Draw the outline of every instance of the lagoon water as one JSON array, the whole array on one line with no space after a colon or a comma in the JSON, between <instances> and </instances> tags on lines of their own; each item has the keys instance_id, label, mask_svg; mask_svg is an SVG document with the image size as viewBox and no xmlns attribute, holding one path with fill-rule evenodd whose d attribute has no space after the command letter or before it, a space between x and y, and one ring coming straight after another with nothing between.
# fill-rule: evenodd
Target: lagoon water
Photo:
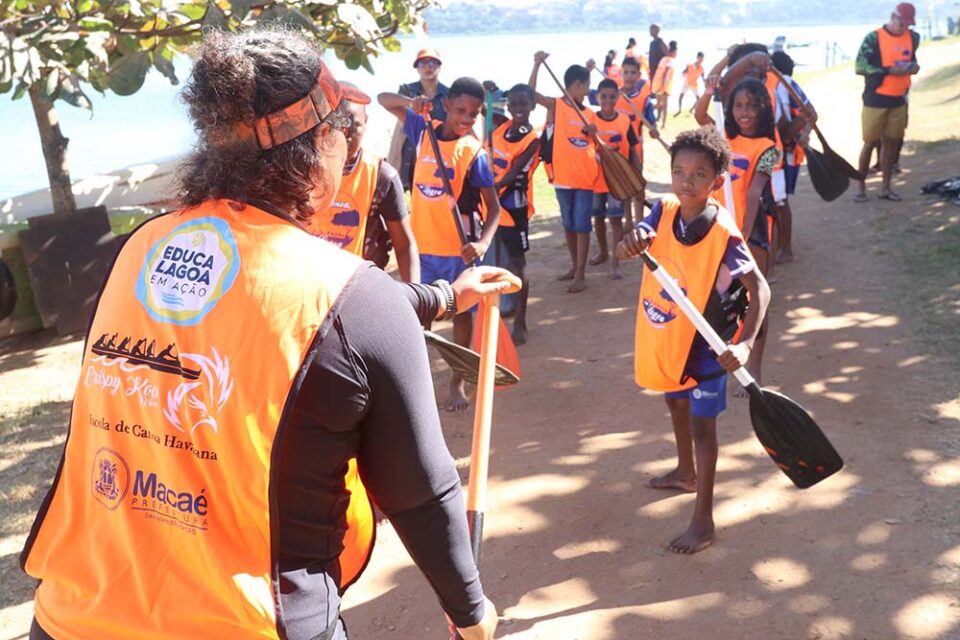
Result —
<instances>
[{"instance_id":1,"label":"lagoon water","mask_svg":"<svg viewBox=\"0 0 960 640\"><path fill-rule=\"evenodd\" d=\"M482 80L493 79L503 89L528 79L534 50L542 49L552 53L548 62L559 76L568 65L593 57L599 64L609 48L622 52L629 36L635 36L644 52L650 42L644 25L628 31L610 32L422 36L402 39L402 51L382 56L374 61L375 76L361 70L349 71L329 54L334 74L358 85L373 96L382 91L395 91L400 83L418 79L411 63L416 51L423 46L436 46L444 60L440 80L449 85L457 76L470 75ZM93 113L58 102L62 131L70 140L68 155L73 179L138 164L181 156L187 152L195 139L177 88L158 73L152 70L140 92L128 97L92 93ZM787 36L788 52L798 64L797 71L823 68L827 62L826 49L836 42L839 62L841 53L854 58L863 36L878 25L843 25L694 29L673 30L665 27L661 37L678 42L677 73L702 50L706 55L705 65L708 70L732 42L753 41L771 44L778 35ZM47 186L46 174L33 114L27 97L14 103L6 93L0 99L0 200ZM370 108L371 146L379 150L386 148L392 118L376 105ZM538 88L547 95L559 94L547 74L541 71ZM183 84L190 69L186 58L176 65ZM850 83L863 82L850 71Z\"/></svg>"}]
</instances>

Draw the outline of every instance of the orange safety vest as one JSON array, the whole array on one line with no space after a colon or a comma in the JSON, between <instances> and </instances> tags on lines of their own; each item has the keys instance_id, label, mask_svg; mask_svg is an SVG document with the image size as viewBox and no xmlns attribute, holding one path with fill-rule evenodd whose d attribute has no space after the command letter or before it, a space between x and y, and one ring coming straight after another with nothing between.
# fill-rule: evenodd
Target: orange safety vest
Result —
<instances>
[{"instance_id":1,"label":"orange safety vest","mask_svg":"<svg viewBox=\"0 0 960 640\"><path fill-rule=\"evenodd\" d=\"M631 128L630 119L622 113L617 113L614 121L607 121L595 113L594 123L597 128L597 136L606 143L626 158L629 158L628 132ZM593 188L594 193L608 193L609 189L602 171L598 171L597 180Z\"/></svg>"},{"instance_id":2,"label":"orange safety vest","mask_svg":"<svg viewBox=\"0 0 960 640\"><path fill-rule=\"evenodd\" d=\"M628 103L632 103L642 115L644 113L651 93L651 84L643 79L637 81L637 86L632 97L628 98L621 94L618 99L616 106L617 111L626 115L635 128L635 132L638 138L638 143L636 147L639 162L643 163L643 126L641 121L634 110L630 108Z\"/></svg>"},{"instance_id":3,"label":"orange safety vest","mask_svg":"<svg viewBox=\"0 0 960 640\"><path fill-rule=\"evenodd\" d=\"M893 67L901 63L909 63L913 57L913 41L912 34L909 29L905 29L901 35L895 36L882 27L876 30L881 59L881 65L885 68ZM877 94L894 97L900 97L906 95L911 86L911 75L896 75L886 74L876 91Z\"/></svg>"},{"instance_id":4,"label":"orange safety vest","mask_svg":"<svg viewBox=\"0 0 960 640\"><path fill-rule=\"evenodd\" d=\"M686 66L685 73L686 85L695 90L698 88L698 80L702 74L702 65L691 63Z\"/></svg>"},{"instance_id":5,"label":"orange safety vest","mask_svg":"<svg viewBox=\"0 0 960 640\"><path fill-rule=\"evenodd\" d=\"M635 336L635 381L639 386L656 391L668 392L692 388L698 384L696 380L684 377L684 370L697 330L644 265L639 298ZM728 212L721 207L711 228L701 240L693 245L685 245L676 239L673 229L674 221L680 210L679 200L672 194L662 200L662 214L658 224L657 235L650 248L650 252L686 293L691 302L702 313L705 309L730 238L741 236Z\"/></svg>"},{"instance_id":6,"label":"orange safety vest","mask_svg":"<svg viewBox=\"0 0 960 640\"><path fill-rule=\"evenodd\" d=\"M757 164L762 154L775 144L773 140L765 137L753 138L740 135L729 140L731 151L731 158L729 170L734 202L732 213L738 227L745 235L749 235L750 230L743 228L745 219L747 195L756 170ZM722 205L728 208L730 203L726 203L722 187L712 194Z\"/></svg>"},{"instance_id":7,"label":"orange safety vest","mask_svg":"<svg viewBox=\"0 0 960 640\"><path fill-rule=\"evenodd\" d=\"M348 251L362 257L367 223L370 214L379 174L380 159L372 154L366 154L362 152L352 172L343 176L340 188L336 197L327 210L316 214L311 219L309 228L311 232Z\"/></svg>"},{"instance_id":8,"label":"orange safety vest","mask_svg":"<svg viewBox=\"0 0 960 640\"><path fill-rule=\"evenodd\" d=\"M563 188L592 190L599 172L596 149L592 139L583 133L583 123L572 106L567 105L561 98L555 98L555 114L553 138L553 162L554 182L556 187ZM594 112L588 108L580 111L589 123L594 123Z\"/></svg>"},{"instance_id":9,"label":"orange safety vest","mask_svg":"<svg viewBox=\"0 0 960 640\"><path fill-rule=\"evenodd\" d=\"M513 142L507 141L506 134L512 125L512 120L508 120L495 129L492 135L493 148L491 155L495 182L508 172L516 158L528 149L530 145L538 139L540 132L533 128L519 140ZM532 218L535 213L533 175L539 163L539 153L534 153L533 157L524 170L528 176L527 200L528 204L528 219ZM509 214L500 216L499 227L512 227L516 224Z\"/></svg>"},{"instance_id":10,"label":"orange safety vest","mask_svg":"<svg viewBox=\"0 0 960 640\"><path fill-rule=\"evenodd\" d=\"M453 216L450 198L446 195L440 171L426 130L423 130L419 144L411 191L411 207L410 224L420 253L438 256L460 256L462 246ZM469 134L454 140L437 140L454 193L454 200L459 199L471 166L482 147L481 141ZM427 125L437 128L442 122L434 121Z\"/></svg>"},{"instance_id":11,"label":"orange safety vest","mask_svg":"<svg viewBox=\"0 0 960 640\"><path fill-rule=\"evenodd\" d=\"M660 61L654 75L652 82L652 89L654 93L670 93L672 85L673 73L673 56L665 55Z\"/></svg>"},{"instance_id":12,"label":"orange safety vest","mask_svg":"<svg viewBox=\"0 0 960 640\"><path fill-rule=\"evenodd\" d=\"M62 463L32 529L21 559L27 572L41 581L35 593L35 615L41 627L56 639L277 638L279 587L276 458L291 406L319 333L325 330L330 309L362 260L265 211L219 199L151 220L134 232L121 250L100 297L87 340ZM371 505L352 459L338 481L344 496L347 529L340 558L343 589L363 570L373 544L374 524Z\"/></svg>"}]
</instances>

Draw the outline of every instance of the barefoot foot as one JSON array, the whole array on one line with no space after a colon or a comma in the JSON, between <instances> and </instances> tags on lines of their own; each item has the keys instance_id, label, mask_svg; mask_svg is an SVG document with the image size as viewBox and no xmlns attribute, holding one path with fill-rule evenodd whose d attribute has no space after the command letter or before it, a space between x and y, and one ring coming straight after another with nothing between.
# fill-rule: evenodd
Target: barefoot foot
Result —
<instances>
[{"instance_id":1,"label":"barefoot foot","mask_svg":"<svg viewBox=\"0 0 960 640\"><path fill-rule=\"evenodd\" d=\"M708 547L713 543L715 538L714 527L712 522L705 524L696 522L692 522L685 532L670 542L668 549L673 552L681 554L694 554Z\"/></svg>"},{"instance_id":2,"label":"barefoot foot","mask_svg":"<svg viewBox=\"0 0 960 640\"><path fill-rule=\"evenodd\" d=\"M616 269L612 269L610 275L610 279L615 280L619 280L623 279L623 276L619 268L614 268Z\"/></svg>"},{"instance_id":3,"label":"barefoot foot","mask_svg":"<svg viewBox=\"0 0 960 640\"><path fill-rule=\"evenodd\" d=\"M651 478L647 483L648 487L655 489L672 489L690 493L696 492L696 478L695 474L687 474L681 473L679 469L675 469L665 474Z\"/></svg>"},{"instance_id":4,"label":"barefoot foot","mask_svg":"<svg viewBox=\"0 0 960 640\"><path fill-rule=\"evenodd\" d=\"M449 395L444 404L445 411L458 413L466 410L469 406L469 401L465 394L463 382L455 382L451 381Z\"/></svg>"},{"instance_id":5,"label":"barefoot foot","mask_svg":"<svg viewBox=\"0 0 960 640\"><path fill-rule=\"evenodd\" d=\"M586 287L585 281L582 279L575 279L568 288L567 291L569 293L577 293L583 291Z\"/></svg>"},{"instance_id":6,"label":"barefoot foot","mask_svg":"<svg viewBox=\"0 0 960 640\"><path fill-rule=\"evenodd\" d=\"M604 253L600 253L602 254L598 254L589 260L589 264L595 266L603 263L608 260L608 254Z\"/></svg>"},{"instance_id":7,"label":"barefoot foot","mask_svg":"<svg viewBox=\"0 0 960 640\"><path fill-rule=\"evenodd\" d=\"M524 345L527 341L527 337L528 333L525 325L514 323L511 333L512 340L516 346Z\"/></svg>"}]
</instances>

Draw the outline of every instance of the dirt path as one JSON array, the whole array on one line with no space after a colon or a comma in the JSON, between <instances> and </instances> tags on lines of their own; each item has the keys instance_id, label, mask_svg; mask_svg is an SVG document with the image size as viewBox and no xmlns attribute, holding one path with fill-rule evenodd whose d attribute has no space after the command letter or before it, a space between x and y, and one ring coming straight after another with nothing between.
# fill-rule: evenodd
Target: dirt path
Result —
<instances>
[{"instance_id":1,"label":"dirt path","mask_svg":"<svg viewBox=\"0 0 960 640\"><path fill-rule=\"evenodd\" d=\"M956 207L927 204L915 194L924 181L956 172L957 145L905 155L900 187L906 203L854 205L851 192L831 205L819 202L804 176L795 202L797 262L777 272L765 380L810 408L846 459L846 470L818 487L800 493L776 470L752 435L745 403L733 399L720 421L721 450L716 491L717 544L695 557L679 557L664 551L664 543L685 528L693 498L645 489L649 476L672 468L674 453L667 411L660 397L639 392L631 378L639 264L626 265L624 281L608 281L602 268L590 268L587 292L571 296L553 278L567 266L557 217L543 216L536 225L531 254L531 342L522 348L523 384L496 396L490 495L482 572L487 590L505 616L499 637L520 640L600 640L718 638L960 638L960 508L956 499L960 476L960 410L956 342L930 327L938 318L956 332L958 280L946 269L946 298L931 299L911 278L918 274L897 262L902 243L932 243L938 230L960 228ZM444 639L442 616L430 588L411 563L391 527L381 526L373 563L346 599L351 638ZM44 475L36 451L55 446L55 424L65 413L62 393L51 390L46 403L14 424L18 409L4 407L0 488L6 495ZM12 565L39 494L24 488L5 509L0 550L0 640L21 638L30 624L29 586ZM850 159L858 149L860 84L849 76L827 75L805 86L821 112L823 126L832 143ZM47 352L2 356L0 390L24 381L37 366L62 369L53 388L76 375L58 361L76 362L80 348L74 343L51 346ZM464 475L470 446L471 416L444 416L444 428ZM652 175L666 177L662 152L651 149ZM29 426L39 423L50 442L30 439ZM937 51L937 59L957 60L960 46ZM671 135L690 121L680 120L666 132ZM921 64L933 69L938 63L921 55Z\"/></svg>"}]
</instances>

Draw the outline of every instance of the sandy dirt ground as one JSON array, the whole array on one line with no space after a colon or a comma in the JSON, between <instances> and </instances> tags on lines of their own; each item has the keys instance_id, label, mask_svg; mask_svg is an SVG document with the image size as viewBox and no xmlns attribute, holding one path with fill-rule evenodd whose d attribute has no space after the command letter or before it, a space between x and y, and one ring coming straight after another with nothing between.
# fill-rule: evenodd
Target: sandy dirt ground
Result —
<instances>
[{"instance_id":1,"label":"sandy dirt ground","mask_svg":"<svg viewBox=\"0 0 960 640\"><path fill-rule=\"evenodd\" d=\"M690 558L666 552L664 544L686 527L694 496L647 489L648 478L673 468L675 453L666 407L659 396L641 392L633 383L633 338L640 265L625 264L625 280L610 281L603 266L589 268L587 291L572 296L553 278L569 265L557 216L546 214L535 224L529 261L532 284L529 344L521 348L524 378L518 387L497 393L482 578L503 617L497 637L519 640L599 640L719 638L796 638L817 639L960 638L960 436L960 372L956 342L960 281L935 273L923 274L900 258L903 243L931 240L913 235L957 229L960 209L917 195L924 182L956 173L960 144L908 147L896 185L907 201L897 204L876 200L877 178L868 186L874 196L866 206L853 203L851 191L831 204L821 202L803 175L794 205L796 262L776 271L764 383L792 396L811 411L847 462L843 472L807 491L797 491L769 460L752 434L746 402L732 398L718 425L721 445L716 492L717 544ZM28 580L20 575L14 561L43 490L31 486L48 473L62 430L82 345L37 338L0 353L0 398L4 413L0 489L5 506L0 545L0 640L24 638L32 615ZM381 525L372 565L347 595L345 616L352 638L445 639L438 602L389 525ZM858 151L860 81L848 71L814 77L805 87L822 114L822 127L834 146L853 161ZM444 415L444 431L466 481L473 415ZM927 74L959 56L955 44L919 56ZM665 154L650 145L648 155L654 190L665 191ZM960 86L955 81L941 98L957 109ZM684 119L668 124L667 137L692 123ZM925 288L915 284L919 276L941 280ZM944 137L942 125L930 128L929 139ZM15 393L26 386L39 390L30 398ZM438 390L447 376L439 364Z\"/></svg>"}]
</instances>

